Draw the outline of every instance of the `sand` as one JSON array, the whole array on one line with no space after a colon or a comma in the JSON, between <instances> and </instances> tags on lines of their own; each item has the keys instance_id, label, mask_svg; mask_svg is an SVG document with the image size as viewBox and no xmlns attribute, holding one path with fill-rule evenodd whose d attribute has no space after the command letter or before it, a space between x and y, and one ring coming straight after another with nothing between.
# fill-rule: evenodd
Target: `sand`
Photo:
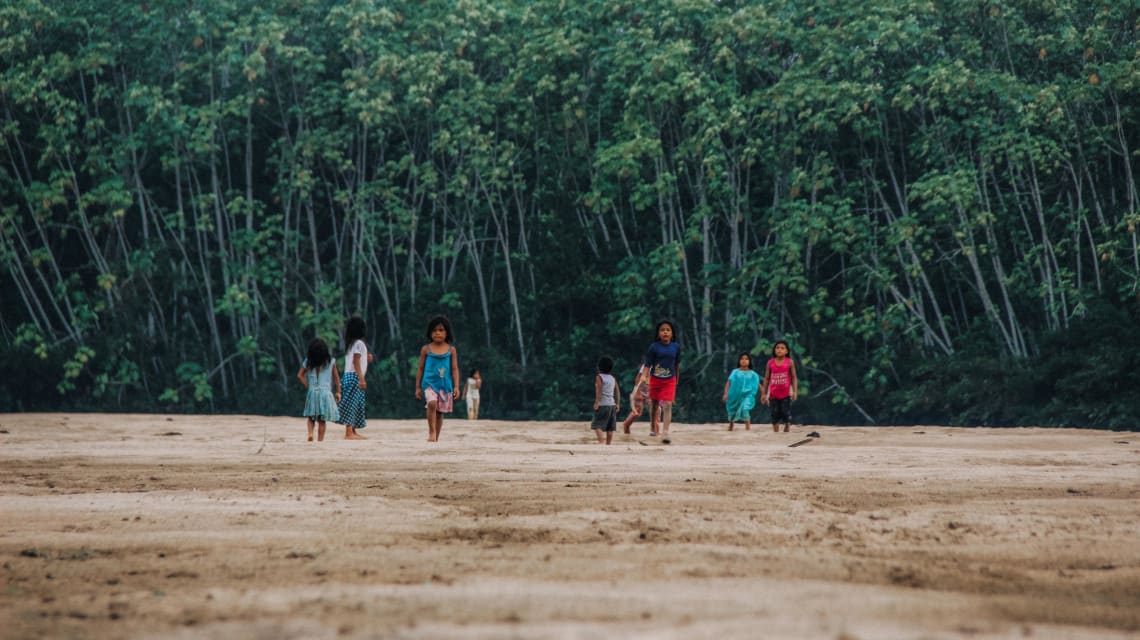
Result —
<instances>
[{"instance_id":1,"label":"sand","mask_svg":"<svg viewBox=\"0 0 1140 640\"><path fill-rule=\"evenodd\" d=\"M428 444L425 421L369 421L366 441L344 441L342 428L331 424L326 442L308 443L302 419L232 415L0 414L0 547L5 585L0 601L0 636L14 638L808 638L843 640L878 638L1140 638L1140 434L1085 430L797 426L787 435L763 426L730 433L717 424L676 424L668 447L649 437L644 420L610 446L598 445L584 423L445 420L441 443ZM797 449L787 447L811 430L822 437Z\"/></svg>"}]
</instances>

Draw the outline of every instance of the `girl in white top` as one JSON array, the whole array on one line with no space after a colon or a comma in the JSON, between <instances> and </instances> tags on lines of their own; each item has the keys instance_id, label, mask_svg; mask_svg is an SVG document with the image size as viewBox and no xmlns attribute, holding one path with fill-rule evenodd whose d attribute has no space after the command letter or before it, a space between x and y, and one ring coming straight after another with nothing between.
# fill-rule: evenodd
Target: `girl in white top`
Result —
<instances>
[{"instance_id":1,"label":"girl in white top","mask_svg":"<svg viewBox=\"0 0 1140 640\"><path fill-rule=\"evenodd\" d=\"M469 420L477 420L480 403L480 390L482 382L481 374L478 368L472 369L466 382L463 394L466 401L467 409L467 416Z\"/></svg>"},{"instance_id":2,"label":"girl in white top","mask_svg":"<svg viewBox=\"0 0 1140 640\"><path fill-rule=\"evenodd\" d=\"M367 385L365 376L372 357L364 341L366 334L366 325L363 319L358 316L352 316L346 322L344 339L348 348L345 358L345 364L341 382L342 395L338 404L339 418L337 422L346 426L345 439L356 440L367 439L357 431L366 427L366 415L365 392Z\"/></svg>"}]
</instances>

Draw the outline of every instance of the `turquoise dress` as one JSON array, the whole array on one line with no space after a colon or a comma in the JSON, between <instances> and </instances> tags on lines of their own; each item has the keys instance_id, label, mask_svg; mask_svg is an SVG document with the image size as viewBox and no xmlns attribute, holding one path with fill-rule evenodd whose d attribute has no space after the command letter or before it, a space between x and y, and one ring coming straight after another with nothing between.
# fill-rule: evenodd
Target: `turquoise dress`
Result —
<instances>
[{"instance_id":1,"label":"turquoise dress","mask_svg":"<svg viewBox=\"0 0 1140 640\"><path fill-rule=\"evenodd\" d=\"M733 422L751 422L751 412L755 405L755 401L760 382L760 376L753 370L742 370L738 368L732 371L728 380L729 384L728 397L726 404L728 419Z\"/></svg>"},{"instance_id":2,"label":"turquoise dress","mask_svg":"<svg viewBox=\"0 0 1140 640\"><path fill-rule=\"evenodd\" d=\"M451 373L451 347L445 354L434 354L428 348L425 360L424 373L421 382L421 388L425 390L430 388L440 395L450 395L453 390L453 381Z\"/></svg>"},{"instance_id":3,"label":"turquoise dress","mask_svg":"<svg viewBox=\"0 0 1140 640\"><path fill-rule=\"evenodd\" d=\"M319 421L338 421L340 417L336 401L332 391L332 360L318 371L308 368L306 359L302 365L306 370L305 374L308 385L308 389L303 416Z\"/></svg>"}]
</instances>

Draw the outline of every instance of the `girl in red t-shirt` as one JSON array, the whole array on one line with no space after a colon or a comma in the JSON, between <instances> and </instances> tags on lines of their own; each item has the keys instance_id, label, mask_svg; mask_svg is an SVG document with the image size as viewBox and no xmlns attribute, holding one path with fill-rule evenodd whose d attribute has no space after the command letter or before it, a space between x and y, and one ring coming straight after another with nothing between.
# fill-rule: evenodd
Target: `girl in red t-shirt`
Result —
<instances>
[{"instance_id":1,"label":"girl in red t-shirt","mask_svg":"<svg viewBox=\"0 0 1140 640\"><path fill-rule=\"evenodd\" d=\"M770 406L773 431L778 432L780 422L784 423L784 433L790 430L790 404L798 396L798 382L794 362L789 356L789 347L786 341L780 340L775 343L772 352L773 356L767 363L763 380L760 388L761 402Z\"/></svg>"}]
</instances>

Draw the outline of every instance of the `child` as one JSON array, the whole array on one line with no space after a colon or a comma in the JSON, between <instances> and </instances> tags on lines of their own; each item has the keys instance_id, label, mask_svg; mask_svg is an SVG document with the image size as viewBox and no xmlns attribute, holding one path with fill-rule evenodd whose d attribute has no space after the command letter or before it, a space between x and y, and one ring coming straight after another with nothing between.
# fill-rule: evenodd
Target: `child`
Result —
<instances>
[{"instance_id":1,"label":"child","mask_svg":"<svg viewBox=\"0 0 1140 640\"><path fill-rule=\"evenodd\" d=\"M779 433L779 422L783 420L785 433L790 429L790 404L798 397L798 380L794 362L789 356L789 347L786 341L778 340L772 349L773 357L767 363L764 377L761 387L761 402L770 406L773 431Z\"/></svg>"},{"instance_id":2,"label":"child","mask_svg":"<svg viewBox=\"0 0 1140 640\"><path fill-rule=\"evenodd\" d=\"M318 423L317 441L323 441L326 431L326 420L338 421L339 417L337 404L341 395L340 381L335 361L331 357L327 343L319 338L315 338L309 344L307 356L296 376L308 390L303 414L307 419L308 441L312 442L314 438L314 422ZM336 389L335 394L332 390L334 385Z\"/></svg>"},{"instance_id":3,"label":"child","mask_svg":"<svg viewBox=\"0 0 1140 640\"><path fill-rule=\"evenodd\" d=\"M352 316L346 321L344 338L347 349L345 360L345 369L342 375L341 384L342 396L338 406L340 418L335 421L346 426L345 439L354 440L367 439L357 431L366 427L366 410L365 397L367 368L372 359L364 339L366 335L366 325L363 319L358 316Z\"/></svg>"},{"instance_id":4,"label":"child","mask_svg":"<svg viewBox=\"0 0 1140 640\"><path fill-rule=\"evenodd\" d=\"M645 404L648 400L649 396L649 377L647 369L642 365L638 370L630 397L630 414L623 422L623 433L629 434L632 423L643 414ZM651 416L651 431L656 433L657 427L657 423L656 416Z\"/></svg>"},{"instance_id":5,"label":"child","mask_svg":"<svg viewBox=\"0 0 1140 640\"><path fill-rule=\"evenodd\" d=\"M415 394L417 399L426 399L426 414L429 432L428 442L437 442L442 428L443 415L452 411L454 398L459 394L459 371L455 347L451 344L453 340L450 324L445 316L436 316L428 322L426 334L430 342L422 347L416 381L416 389Z\"/></svg>"},{"instance_id":6,"label":"child","mask_svg":"<svg viewBox=\"0 0 1140 640\"><path fill-rule=\"evenodd\" d=\"M751 412L755 404L755 398L760 382L760 377L752 368L751 354L743 352L738 355L738 367L731 372L725 386L722 400L725 404L729 422L728 430L733 431L735 422L744 421L746 430L750 430Z\"/></svg>"},{"instance_id":7,"label":"child","mask_svg":"<svg viewBox=\"0 0 1140 640\"><path fill-rule=\"evenodd\" d=\"M594 416L591 427L596 433L599 444L611 444L614 431L616 430L616 416L620 408L620 391L617 381L611 374L613 367L613 359L608 356L602 356L598 361L597 366L598 372L595 377L595 387Z\"/></svg>"},{"instance_id":8,"label":"child","mask_svg":"<svg viewBox=\"0 0 1140 640\"><path fill-rule=\"evenodd\" d=\"M464 391L461 397L465 398L467 407L467 416L468 420L477 420L480 402L481 374L478 368L471 369L471 371L465 385Z\"/></svg>"},{"instance_id":9,"label":"child","mask_svg":"<svg viewBox=\"0 0 1140 640\"><path fill-rule=\"evenodd\" d=\"M670 320L662 320L656 325L656 341L650 345L645 358L645 366L649 373L649 396L653 429L650 436L658 435L656 419L660 408L660 434L663 438L662 442L669 444L668 434L671 423L672 406L674 401L680 366L680 345L674 341L675 331Z\"/></svg>"}]
</instances>

